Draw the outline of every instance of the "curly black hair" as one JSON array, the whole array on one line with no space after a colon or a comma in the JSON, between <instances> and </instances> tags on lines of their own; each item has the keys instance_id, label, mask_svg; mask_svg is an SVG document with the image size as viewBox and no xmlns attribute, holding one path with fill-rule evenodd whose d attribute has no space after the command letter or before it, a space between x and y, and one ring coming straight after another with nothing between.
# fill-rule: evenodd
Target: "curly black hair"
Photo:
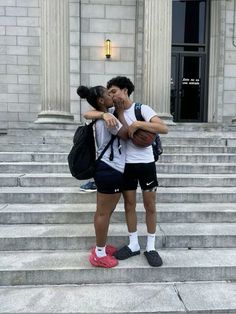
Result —
<instances>
[{"instance_id":1,"label":"curly black hair","mask_svg":"<svg viewBox=\"0 0 236 314\"><path fill-rule=\"evenodd\" d=\"M116 86L120 88L121 89L127 88L128 92L128 96L130 96L134 90L135 89L134 85L129 78L122 76L118 76L114 78L113 78L107 82L107 86L108 90L111 86Z\"/></svg>"},{"instance_id":2,"label":"curly black hair","mask_svg":"<svg viewBox=\"0 0 236 314\"><path fill-rule=\"evenodd\" d=\"M82 99L86 99L90 105L94 107L95 109L99 109L97 101L99 97L103 97L105 88L102 86L98 86L92 87L90 88L82 85L77 88L77 93Z\"/></svg>"}]
</instances>

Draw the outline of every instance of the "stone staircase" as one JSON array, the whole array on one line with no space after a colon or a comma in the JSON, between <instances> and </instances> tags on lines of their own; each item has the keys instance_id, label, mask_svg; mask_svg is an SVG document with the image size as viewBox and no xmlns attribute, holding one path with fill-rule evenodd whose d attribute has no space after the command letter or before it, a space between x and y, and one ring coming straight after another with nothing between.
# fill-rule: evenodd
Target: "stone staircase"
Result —
<instances>
[{"instance_id":1,"label":"stone staircase","mask_svg":"<svg viewBox=\"0 0 236 314\"><path fill-rule=\"evenodd\" d=\"M79 191L80 182L71 177L69 173L66 158L71 145L74 126L61 129L9 130L8 134L0 135L0 313L50 313L117 314L136 313L175 314L179 313L202 314L210 314L236 313L236 137L236 130L225 130L207 125L174 125L167 136L163 136L164 153L157 165L159 184L157 199L157 248L165 263L158 269L149 267L143 254L125 261L120 261L118 266L113 269L94 268L88 262L89 250L95 243L93 224L93 216L96 205L95 193L87 194ZM120 246L127 242L127 230L125 222L122 199L112 217L109 233L109 243ZM137 199L138 229L140 236L140 243L143 249L146 242L145 217L140 190Z\"/></svg>"}]
</instances>

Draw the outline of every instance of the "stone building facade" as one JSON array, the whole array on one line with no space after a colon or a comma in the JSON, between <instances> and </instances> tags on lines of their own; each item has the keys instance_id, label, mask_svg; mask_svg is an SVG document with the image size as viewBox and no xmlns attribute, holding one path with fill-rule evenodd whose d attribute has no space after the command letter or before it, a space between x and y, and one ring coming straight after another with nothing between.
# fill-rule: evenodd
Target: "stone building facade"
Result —
<instances>
[{"instance_id":1,"label":"stone building facade","mask_svg":"<svg viewBox=\"0 0 236 314\"><path fill-rule=\"evenodd\" d=\"M130 0L1 0L0 7L0 128L32 128L37 123L81 123L82 113L89 108L86 103L79 100L76 91L77 85L105 85L110 78L117 75L129 76L134 82L136 87L134 98L150 105L170 124L173 120L171 109L171 87L173 66L171 56L173 52L172 27L173 19L173 3L180 0ZM236 0L202 0L197 2L205 2L207 6L206 23L207 52L203 68L205 72L204 109L205 113L202 119L195 121L230 125L236 123L236 13ZM108 37L111 41L112 53L111 58L107 59L104 52L104 42ZM188 119L178 120L175 122L195 122ZM184 78L186 84L188 79Z\"/></svg>"}]
</instances>

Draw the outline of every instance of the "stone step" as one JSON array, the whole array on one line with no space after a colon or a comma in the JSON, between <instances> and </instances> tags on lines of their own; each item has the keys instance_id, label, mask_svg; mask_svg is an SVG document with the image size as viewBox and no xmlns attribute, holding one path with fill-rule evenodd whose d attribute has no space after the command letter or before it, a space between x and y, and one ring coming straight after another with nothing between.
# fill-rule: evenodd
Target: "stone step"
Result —
<instances>
[{"instance_id":1,"label":"stone step","mask_svg":"<svg viewBox=\"0 0 236 314\"><path fill-rule=\"evenodd\" d=\"M196 174L194 173L200 174L198 173L205 174L231 174L236 173L236 164L234 163L220 163L222 164L216 163L166 163L159 163L159 161L156 165L157 171L157 173L175 173L190 174L188 173Z\"/></svg>"},{"instance_id":2,"label":"stone step","mask_svg":"<svg viewBox=\"0 0 236 314\"><path fill-rule=\"evenodd\" d=\"M45 152L49 152L53 153L58 152L65 153L69 153L72 144L59 144L61 143L55 144L20 144L14 143L16 144L0 144L1 150L3 152L30 152L34 153ZM224 146L206 146L176 145L176 142L171 145L163 145L164 153L232 153L236 154L236 147Z\"/></svg>"},{"instance_id":3,"label":"stone step","mask_svg":"<svg viewBox=\"0 0 236 314\"><path fill-rule=\"evenodd\" d=\"M203 137L194 136L188 137L171 137L171 133L169 136L164 136L160 135L163 145L170 145L175 144L182 145L201 146L199 145L206 146L227 146L227 139L225 138L221 138L216 136L210 137L205 136Z\"/></svg>"},{"instance_id":4,"label":"stone step","mask_svg":"<svg viewBox=\"0 0 236 314\"><path fill-rule=\"evenodd\" d=\"M85 193L80 191L79 187L2 187L0 190L0 203L35 203L76 203L74 204L80 203L84 204L89 203L96 203L96 193ZM158 202L163 203L236 203L236 187L169 187L171 188L163 187L159 187L157 191L158 195ZM137 191L137 202L142 202L142 194L140 188Z\"/></svg>"},{"instance_id":5,"label":"stone step","mask_svg":"<svg viewBox=\"0 0 236 314\"><path fill-rule=\"evenodd\" d=\"M161 156L160 157L159 163L236 163L236 154L202 154L204 153L198 154L193 154L189 155L185 154L166 154L166 153Z\"/></svg>"},{"instance_id":6,"label":"stone step","mask_svg":"<svg viewBox=\"0 0 236 314\"><path fill-rule=\"evenodd\" d=\"M236 164L232 162L233 163L170 163L164 163L158 162L156 165L157 169L157 173L207 173L211 174L214 173L220 174L224 173L228 174L236 173ZM67 162L6 162L0 162L0 173L53 173L69 173L69 168Z\"/></svg>"},{"instance_id":7,"label":"stone step","mask_svg":"<svg viewBox=\"0 0 236 314\"><path fill-rule=\"evenodd\" d=\"M166 146L167 145L163 146L164 151L163 155L167 154L178 153L186 154L199 153L205 154L206 153L230 153L235 154L236 152L236 147L216 146L188 146L190 145L182 146L178 145Z\"/></svg>"},{"instance_id":8,"label":"stone step","mask_svg":"<svg viewBox=\"0 0 236 314\"><path fill-rule=\"evenodd\" d=\"M217 135L209 136L206 134L202 135L198 134L198 136L192 134L189 136L185 136L181 135L177 136L173 136L170 132L168 135L160 135L163 145L170 145L178 143L178 145L188 145L197 146L201 145L206 146L227 146L229 141L233 142L235 140L235 136L229 139L222 136L215 136ZM17 143L22 144L54 144L59 143L72 144L74 132L60 134L52 136L53 135L42 135L44 134L38 135L36 132L22 136L22 134L20 131L19 135L8 135L0 137L0 144L13 144Z\"/></svg>"},{"instance_id":9,"label":"stone step","mask_svg":"<svg viewBox=\"0 0 236 314\"><path fill-rule=\"evenodd\" d=\"M97 204L92 204L0 204L0 224L77 224L92 223ZM157 222L182 223L201 223L199 222L209 223L232 222L236 223L236 207L234 203L157 203ZM124 208L123 204L121 203L117 205L117 206L111 217L111 223L122 223L125 221ZM145 211L141 202L136 205L136 210L139 223L145 222Z\"/></svg>"},{"instance_id":10,"label":"stone step","mask_svg":"<svg viewBox=\"0 0 236 314\"><path fill-rule=\"evenodd\" d=\"M0 145L4 144L8 144L13 145L17 143L18 144L34 144L32 145L41 144L63 144L72 145L73 141L73 135L64 134L60 136L61 135L53 136L46 136L42 135L40 136L33 134L29 134L25 136L23 136L20 131L20 135L16 136L9 135L0 137ZM224 141L219 141L220 144L221 142L224 146ZM205 141L206 143L211 142L211 140L207 141ZM216 141L216 146L218 142Z\"/></svg>"},{"instance_id":11,"label":"stone step","mask_svg":"<svg viewBox=\"0 0 236 314\"><path fill-rule=\"evenodd\" d=\"M59 173L69 173L69 168L67 163L65 162L43 162L45 163L39 162L1 162L0 165L0 173L40 173L45 172L54 173L52 172Z\"/></svg>"},{"instance_id":12,"label":"stone step","mask_svg":"<svg viewBox=\"0 0 236 314\"><path fill-rule=\"evenodd\" d=\"M56 153L44 152L39 153L33 152L0 152L0 162L33 162L31 161L40 162L67 162L67 159L68 153L64 153L54 152Z\"/></svg>"},{"instance_id":13,"label":"stone step","mask_svg":"<svg viewBox=\"0 0 236 314\"><path fill-rule=\"evenodd\" d=\"M159 173L161 174L157 174L159 185L161 187L181 187L179 186L188 187L227 187L227 186L231 187L235 187L236 185L236 174L181 174L169 174Z\"/></svg>"},{"instance_id":14,"label":"stone step","mask_svg":"<svg viewBox=\"0 0 236 314\"><path fill-rule=\"evenodd\" d=\"M59 144L61 143L55 144L49 144L51 145L45 144L28 144L22 143L24 144L13 143L15 144L0 144L1 151L8 152L36 152L34 153L43 152L67 152L69 153L71 146L72 145L66 144Z\"/></svg>"},{"instance_id":15,"label":"stone step","mask_svg":"<svg viewBox=\"0 0 236 314\"><path fill-rule=\"evenodd\" d=\"M0 174L0 187L14 187L18 186L23 187L64 187L62 186L71 187L77 187L81 185L84 181L80 180L79 181L74 178L68 173L60 173L28 174L8 174ZM191 186L194 187L218 187L223 186L236 187L236 174L158 174L159 187L178 187L182 186L187 187Z\"/></svg>"},{"instance_id":16,"label":"stone step","mask_svg":"<svg viewBox=\"0 0 236 314\"><path fill-rule=\"evenodd\" d=\"M175 153L169 154L165 152L160 158L159 163L236 163L236 154L220 153L203 154L202 152L198 154L185 154ZM67 162L68 153L38 153L6 152L2 152L0 155L0 162L63 162Z\"/></svg>"},{"instance_id":17,"label":"stone step","mask_svg":"<svg viewBox=\"0 0 236 314\"><path fill-rule=\"evenodd\" d=\"M94 227L92 223L90 224L55 224L29 225L25 224L17 225L0 225L0 251L41 250L87 250L93 246L95 242ZM157 232L156 243L158 248L231 248L236 246L236 223L157 223ZM127 228L125 223L115 223L110 225L109 229L108 242L119 247L127 243ZM143 249L146 244L146 225L139 222L138 228L140 245Z\"/></svg>"},{"instance_id":18,"label":"stone step","mask_svg":"<svg viewBox=\"0 0 236 314\"><path fill-rule=\"evenodd\" d=\"M39 285L84 284L125 283L146 283L186 281L209 281L236 280L236 248L233 249L195 249L191 250L183 249L173 249L159 250L159 253L163 260L163 266L159 268L150 267L142 251L140 255L127 260L119 261L119 265L111 270L106 270L106 276L104 276L104 269L91 266L89 259L90 251L36 251L0 252L0 286L19 285Z\"/></svg>"},{"instance_id":19,"label":"stone step","mask_svg":"<svg viewBox=\"0 0 236 314\"><path fill-rule=\"evenodd\" d=\"M236 282L229 282L222 281L218 282L188 282L168 283L108 284L98 285L94 284L88 285L77 285L45 286L0 287L0 292L1 314L18 314L22 313L33 314L73 314L126 314L128 313L141 314L215 314L236 313L236 300L235 296L236 286Z\"/></svg>"}]
</instances>

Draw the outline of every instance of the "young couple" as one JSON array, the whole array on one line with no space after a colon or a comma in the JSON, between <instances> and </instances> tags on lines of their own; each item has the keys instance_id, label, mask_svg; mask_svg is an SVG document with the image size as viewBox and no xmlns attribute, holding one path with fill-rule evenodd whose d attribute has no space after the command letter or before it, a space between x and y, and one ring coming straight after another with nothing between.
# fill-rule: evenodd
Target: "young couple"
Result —
<instances>
[{"instance_id":1,"label":"young couple","mask_svg":"<svg viewBox=\"0 0 236 314\"><path fill-rule=\"evenodd\" d=\"M132 139L133 135L136 130L141 129L155 133L167 134L168 130L165 124L149 106L145 105L141 105L141 111L144 121L137 121L134 108L135 104L130 98L130 96L134 90L134 84L126 77L119 76L110 80L107 84L107 88L100 86L89 88L81 86L76 90L79 96L86 99L91 106L95 109L84 114L85 119L96 119L95 130L98 152L98 157L106 145L110 140L112 135L116 136L112 145L108 149L98 163L94 179L97 187L97 208L94 218L94 222L96 238L96 247L92 249L89 260L92 265L102 267L109 268L114 267L118 264L118 260L123 260L136 255L140 255L140 247L138 239L137 226L136 203L136 191L139 183L142 191L143 202L146 213L147 239L146 249L144 254L148 262L151 266L157 267L162 265L162 260L155 248L156 218L156 191L158 184L152 146L145 147L139 147L133 144ZM120 198L123 193L126 219L129 235L129 244L118 250L114 247L106 244L110 218Z\"/></svg>"}]
</instances>

